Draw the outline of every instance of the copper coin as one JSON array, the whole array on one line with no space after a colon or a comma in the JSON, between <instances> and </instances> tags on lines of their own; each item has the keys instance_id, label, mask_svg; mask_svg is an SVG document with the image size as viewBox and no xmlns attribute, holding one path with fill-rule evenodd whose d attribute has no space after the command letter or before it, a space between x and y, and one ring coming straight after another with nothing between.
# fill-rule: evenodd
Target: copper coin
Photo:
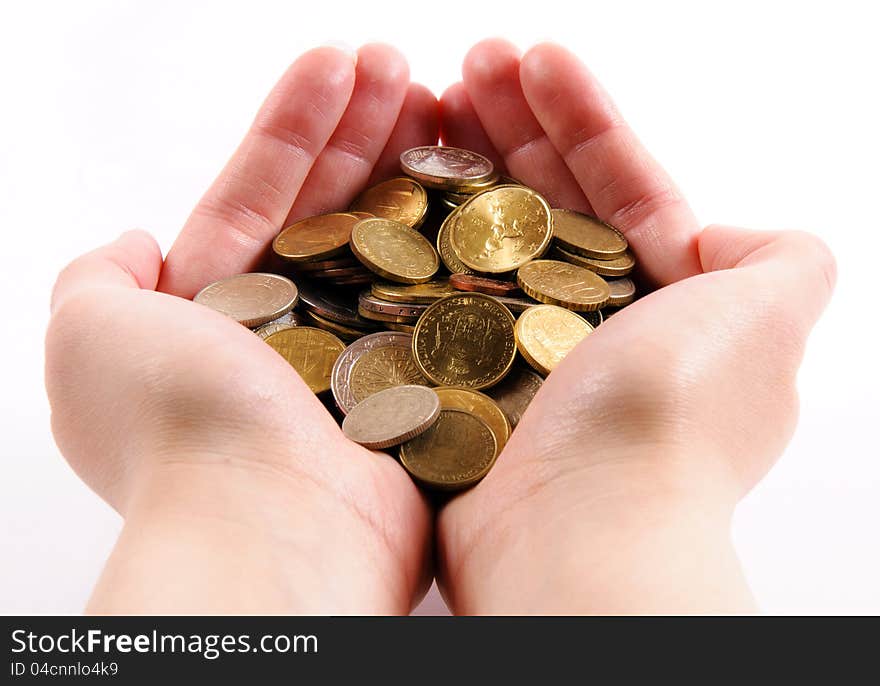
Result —
<instances>
[{"instance_id":1,"label":"copper coin","mask_svg":"<svg viewBox=\"0 0 880 686\"><path fill-rule=\"evenodd\" d=\"M358 267L362 265L352 256L347 256L334 259L324 260L320 260L298 263L293 266L294 271L308 274L328 269Z\"/></svg>"},{"instance_id":2,"label":"copper coin","mask_svg":"<svg viewBox=\"0 0 880 686\"><path fill-rule=\"evenodd\" d=\"M253 328L278 318L293 309L298 299L298 288L289 278L273 274L263 273L246 273L220 280L205 287L193 297L193 301L225 314L245 326Z\"/></svg>"},{"instance_id":3,"label":"copper coin","mask_svg":"<svg viewBox=\"0 0 880 686\"><path fill-rule=\"evenodd\" d=\"M421 146L404 151L400 156L401 167L405 173L421 182L425 186L442 189L455 189L481 183L492 177L494 173L494 166L491 161L479 154L468 150L446 146Z\"/></svg>"},{"instance_id":4,"label":"copper coin","mask_svg":"<svg viewBox=\"0 0 880 686\"><path fill-rule=\"evenodd\" d=\"M467 274L452 274L449 278L449 283L457 290L464 291L481 292L489 295L500 296L510 295L522 292L517 284L510 282Z\"/></svg>"},{"instance_id":5,"label":"copper coin","mask_svg":"<svg viewBox=\"0 0 880 686\"><path fill-rule=\"evenodd\" d=\"M343 413L349 412L355 405L371 395L386 388L408 384L428 385L429 383L418 369L412 358L412 336L406 333L383 331L364 336L348 346L338 358L332 370L331 387L336 404Z\"/></svg>"},{"instance_id":6,"label":"copper coin","mask_svg":"<svg viewBox=\"0 0 880 686\"><path fill-rule=\"evenodd\" d=\"M356 308L356 298L337 289L323 287L319 288L312 283L304 280L300 284L300 300L304 309L313 311L324 318L349 326L371 328L372 324L358 316Z\"/></svg>"},{"instance_id":7,"label":"copper coin","mask_svg":"<svg viewBox=\"0 0 880 686\"><path fill-rule=\"evenodd\" d=\"M368 271L358 264L357 266L333 268L322 270L309 275L313 278L344 278L358 276L372 276Z\"/></svg>"},{"instance_id":8,"label":"copper coin","mask_svg":"<svg viewBox=\"0 0 880 686\"><path fill-rule=\"evenodd\" d=\"M520 296L495 296L496 299L507 307L512 313L519 314L529 307L540 303L538 301L526 295L522 295Z\"/></svg>"},{"instance_id":9,"label":"copper coin","mask_svg":"<svg viewBox=\"0 0 880 686\"><path fill-rule=\"evenodd\" d=\"M350 342L358 339L366 334L367 330L360 328L350 327L324 318L312 311L305 311L305 319L308 325L325 330L337 336L341 339Z\"/></svg>"},{"instance_id":10,"label":"copper coin","mask_svg":"<svg viewBox=\"0 0 880 686\"><path fill-rule=\"evenodd\" d=\"M273 241L273 251L284 260L298 262L326 259L346 251L352 228L361 219L349 213L334 213L305 218L282 230Z\"/></svg>"},{"instance_id":11,"label":"copper coin","mask_svg":"<svg viewBox=\"0 0 880 686\"><path fill-rule=\"evenodd\" d=\"M436 392L426 386L414 385L403 385L384 389L371 395L353 407L342 422L342 431L351 440L367 448L380 449L400 444L420 435L434 424L440 412L440 400Z\"/></svg>"},{"instance_id":12,"label":"copper coin","mask_svg":"<svg viewBox=\"0 0 880 686\"><path fill-rule=\"evenodd\" d=\"M421 185L413 179L405 177L397 177L382 182L367 189L352 203L351 210L367 213L373 216L389 219L403 223L412 228L418 228L424 220L428 209L428 198L427 193Z\"/></svg>"},{"instance_id":13,"label":"copper coin","mask_svg":"<svg viewBox=\"0 0 880 686\"><path fill-rule=\"evenodd\" d=\"M505 413L512 427L516 427L526 409L543 383L543 379L536 372L517 365L510 372L499 384L487 390L486 394L493 398Z\"/></svg>"}]
</instances>

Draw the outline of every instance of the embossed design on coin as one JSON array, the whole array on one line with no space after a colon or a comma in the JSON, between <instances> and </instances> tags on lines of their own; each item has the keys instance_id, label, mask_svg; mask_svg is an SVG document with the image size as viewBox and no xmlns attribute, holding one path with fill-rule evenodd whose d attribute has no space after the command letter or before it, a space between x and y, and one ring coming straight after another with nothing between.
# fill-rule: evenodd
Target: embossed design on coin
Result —
<instances>
[{"instance_id":1,"label":"embossed design on coin","mask_svg":"<svg viewBox=\"0 0 880 686\"><path fill-rule=\"evenodd\" d=\"M331 333L312 327L296 327L276 332L264 340L283 357L300 375L314 393L320 393L329 389L332 369L337 359L345 348L344 343Z\"/></svg>"},{"instance_id":2,"label":"embossed design on coin","mask_svg":"<svg viewBox=\"0 0 880 686\"><path fill-rule=\"evenodd\" d=\"M342 431L351 440L369 449L382 449L405 442L421 434L433 425L440 413L440 400L436 393L428 387L416 385L403 385L385 389L371 395L353 407L342 423Z\"/></svg>"},{"instance_id":3,"label":"embossed design on coin","mask_svg":"<svg viewBox=\"0 0 880 686\"><path fill-rule=\"evenodd\" d=\"M521 366L516 366L501 383L487 390L487 394L491 396L505 413L512 427L516 427L521 419L524 412L543 383L543 379L536 373Z\"/></svg>"},{"instance_id":4,"label":"embossed design on coin","mask_svg":"<svg viewBox=\"0 0 880 686\"><path fill-rule=\"evenodd\" d=\"M401 223L388 219L372 218L359 221L351 233L350 246L353 253L368 269L390 280L405 283L420 283L429 281L439 268L439 258L430 242L416 231Z\"/></svg>"},{"instance_id":5,"label":"embossed design on coin","mask_svg":"<svg viewBox=\"0 0 880 686\"><path fill-rule=\"evenodd\" d=\"M547 249L552 237L550 209L545 200L533 190L520 186L499 186L477 194L459 208L456 221L449 226L449 243L455 254L463 264L478 272L493 273L509 272L542 255Z\"/></svg>"},{"instance_id":6,"label":"embossed design on coin","mask_svg":"<svg viewBox=\"0 0 880 686\"><path fill-rule=\"evenodd\" d=\"M403 171L429 187L447 189L451 189L480 183L490 178L494 172L494 166L490 160L472 151L446 146L421 146L401 152L400 161Z\"/></svg>"},{"instance_id":7,"label":"embossed design on coin","mask_svg":"<svg viewBox=\"0 0 880 686\"><path fill-rule=\"evenodd\" d=\"M610 296L610 289L607 283L593 272L568 263L552 260L535 260L521 267L517 273L517 282L526 294L542 302L559 306L576 311L586 311L598 309L607 303Z\"/></svg>"},{"instance_id":8,"label":"embossed design on coin","mask_svg":"<svg viewBox=\"0 0 880 686\"><path fill-rule=\"evenodd\" d=\"M560 363L577 344L593 331L593 327L579 315L569 310L553 305L536 305L526 310L517 320L515 329L518 348L527 362L542 374L547 375Z\"/></svg>"},{"instance_id":9,"label":"embossed design on coin","mask_svg":"<svg viewBox=\"0 0 880 686\"><path fill-rule=\"evenodd\" d=\"M511 426L505 413L491 397L479 391L467 388L446 386L434 389L439 397L442 409L454 408L466 410L482 419L489 427L493 434L496 441L496 450L499 455L510 436Z\"/></svg>"},{"instance_id":10,"label":"embossed design on coin","mask_svg":"<svg viewBox=\"0 0 880 686\"><path fill-rule=\"evenodd\" d=\"M333 213L305 218L283 229L273 241L273 251L283 259L294 262L325 259L344 251L348 243L352 228L360 219L354 215L346 213Z\"/></svg>"},{"instance_id":11,"label":"embossed design on coin","mask_svg":"<svg viewBox=\"0 0 880 686\"><path fill-rule=\"evenodd\" d=\"M418 320L413 338L413 355L417 365L424 375L439 385L462 386L478 389L490 386L498 382L509 370L514 361L516 350L513 334L514 319L508 309L492 297L476 293L463 293L446 297L433 303Z\"/></svg>"},{"instance_id":12,"label":"embossed design on coin","mask_svg":"<svg viewBox=\"0 0 880 686\"><path fill-rule=\"evenodd\" d=\"M596 259L611 259L621 255L628 249L628 243L623 234L613 227L597 218L568 209L553 209L551 212L553 220L553 234L557 245L571 252Z\"/></svg>"},{"instance_id":13,"label":"embossed design on coin","mask_svg":"<svg viewBox=\"0 0 880 686\"><path fill-rule=\"evenodd\" d=\"M460 409L442 409L432 427L417 437L403 444L400 449L400 462L413 478L426 486L446 490L459 490L475 484L487 474L494 463L497 452L494 435L486 423L474 414Z\"/></svg>"},{"instance_id":14,"label":"embossed design on coin","mask_svg":"<svg viewBox=\"0 0 880 686\"><path fill-rule=\"evenodd\" d=\"M431 385L415 364L412 357L412 335L400 332L378 332L362 337L347 347L337 360L332 371L331 387L336 404L343 413L349 412L352 407L372 394L389 387L408 384Z\"/></svg>"},{"instance_id":15,"label":"embossed design on coin","mask_svg":"<svg viewBox=\"0 0 880 686\"><path fill-rule=\"evenodd\" d=\"M298 289L292 281L282 276L265 273L245 273L217 281L205 287L193 297L193 301L214 309L234 319L245 326L253 328L274 320L290 311L296 304L298 296Z\"/></svg>"},{"instance_id":16,"label":"embossed design on coin","mask_svg":"<svg viewBox=\"0 0 880 686\"><path fill-rule=\"evenodd\" d=\"M351 207L351 211L366 212L375 217L385 218L400 222L416 229L424 221L428 208L428 199L426 191L417 181L404 177L397 177L380 183L365 190L353 203Z\"/></svg>"}]
</instances>

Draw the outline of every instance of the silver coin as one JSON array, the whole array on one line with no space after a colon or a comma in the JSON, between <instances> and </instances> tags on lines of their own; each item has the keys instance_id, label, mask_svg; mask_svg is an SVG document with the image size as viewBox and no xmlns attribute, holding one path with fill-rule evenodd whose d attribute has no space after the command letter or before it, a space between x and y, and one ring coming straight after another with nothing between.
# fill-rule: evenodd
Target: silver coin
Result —
<instances>
[{"instance_id":1,"label":"silver coin","mask_svg":"<svg viewBox=\"0 0 880 686\"><path fill-rule=\"evenodd\" d=\"M402 385L432 385L419 371L412 358L412 335L404 332L382 331L361 337L346 348L337 359L331 372L331 390L339 410L346 414L357 404L373 393L386 388Z\"/></svg>"}]
</instances>

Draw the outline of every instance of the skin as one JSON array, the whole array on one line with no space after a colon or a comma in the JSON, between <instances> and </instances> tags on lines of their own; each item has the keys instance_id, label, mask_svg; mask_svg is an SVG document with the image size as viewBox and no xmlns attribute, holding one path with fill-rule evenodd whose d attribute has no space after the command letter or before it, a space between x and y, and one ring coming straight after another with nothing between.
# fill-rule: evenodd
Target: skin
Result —
<instances>
[{"instance_id":1,"label":"skin","mask_svg":"<svg viewBox=\"0 0 880 686\"><path fill-rule=\"evenodd\" d=\"M574 56L556 45L541 44L524 53L495 38L475 45L464 60L463 77L437 100L423 87L411 84L403 57L387 46L364 45L355 59L334 48L313 49L294 63L267 99L244 142L198 205L165 260L151 236L136 231L76 260L61 273L53 295L46 368L54 434L63 453L81 477L125 517L125 526L89 604L92 612L406 613L422 596L434 572L452 610L459 613L609 613L750 612L756 610L729 539L730 519L736 503L767 472L790 438L797 418L796 375L808 333L832 293L836 265L826 246L809 234L699 225L679 190L642 147L595 79ZM593 212L624 231L653 291L611 318L575 349L545 382L486 480L434 511L392 457L351 444L292 369L257 337L221 315L185 300L210 281L255 268L285 222L345 206L364 185L395 174L400 150L436 141L439 129L444 142L484 152L504 171L543 192L553 205Z\"/></svg>"}]
</instances>

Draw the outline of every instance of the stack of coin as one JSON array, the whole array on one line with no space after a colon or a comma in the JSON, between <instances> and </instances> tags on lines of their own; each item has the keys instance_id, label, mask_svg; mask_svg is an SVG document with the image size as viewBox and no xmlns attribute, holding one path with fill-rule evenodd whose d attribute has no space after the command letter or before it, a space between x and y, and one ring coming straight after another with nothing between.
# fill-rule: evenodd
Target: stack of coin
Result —
<instances>
[{"instance_id":1,"label":"stack of coin","mask_svg":"<svg viewBox=\"0 0 880 686\"><path fill-rule=\"evenodd\" d=\"M283 229L273 243L274 252L290 267L286 275L244 274L208 286L194 298L250 327L287 360L325 403L330 396L342 418L346 436L371 448L399 447L400 462L417 482L428 488L454 490L472 486L487 474L543 381L569 352L608 317L636 299L635 283L627 276L636 264L625 237L606 222L572 210L551 208L539 192L497 172L489 159L471 151L441 146L423 146L401 154L402 175L365 189L345 211L305 218Z\"/></svg>"}]
</instances>

